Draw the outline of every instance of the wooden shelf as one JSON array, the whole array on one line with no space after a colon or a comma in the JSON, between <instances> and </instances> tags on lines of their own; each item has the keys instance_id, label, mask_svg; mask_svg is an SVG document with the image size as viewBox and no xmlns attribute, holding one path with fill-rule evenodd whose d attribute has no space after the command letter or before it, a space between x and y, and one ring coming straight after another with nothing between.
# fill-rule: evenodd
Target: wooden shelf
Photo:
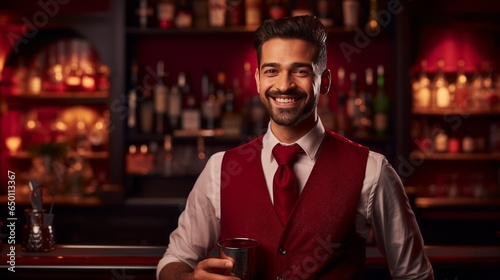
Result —
<instances>
[{"instance_id":1,"label":"wooden shelf","mask_svg":"<svg viewBox=\"0 0 500 280\"><path fill-rule=\"evenodd\" d=\"M474 115L500 115L500 109L496 108L486 109L479 109L475 110L464 108L454 108L432 109L427 109L413 108L412 113L416 115L461 115L465 116Z\"/></svg>"},{"instance_id":2,"label":"wooden shelf","mask_svg":"<svg viewBox=\"0 0 500 280\"><path fill-rule=\"evenodd\" d=\"M420 151L414 151L409 154L412 159L423 160L450 160L471 161L496 161L500 160L500 153L428 153Z\"/></svg>"},{"instance_id":3,"label":"wooden shelf","mask_svg":"<svg viewBox=\"0 0 500 280\"><path fill-rule=\"evenodd\" d=\"M60 106L77 105L100 104L106 104L108 100L109 96L109 92L103 91L96 92L61 92L63 93L48 92L42 93L38 95L15 95L7 97L7 101L10 107L18 107L23 108L28 105L39 106Z\"/></svg>"},{"instance_id":4,"label":"wooden shelf","mask_svg":"<svg viewBox=\"0 0 500 280\"><path fill-rule=\"evenodd\" d=\"M85 159L92 160L104 160L109 158L109 154L108 151L100 151L96 152L91 152L81 153L78 155ZM33 154L27 151L20 151L14 154L11 153L7 156L11 159L24 160L28 160L33 158L34 156Z\"/></svg>"},{"instance_id":5,"label":"wooden shelf","mask_svg":"<svg viewBox=\"0 0 500 280\"><path fill-rule=\"evenodd\" d=\"M201 129L203 130L178 130L174 131L173 136L173 140L178 139L193 139L202 137L203 138L210 139L216 142L239 142L248 141L251 136L226 134L223 129L219 129L213 130ZM154 134L129 134L127 137L130 142L137 142L158 141L163 142L166 135Z\"/></svg>"},{"instance_id":6,"label":"wooden shelf","mask_svg":"<svg viewBox=\"0 0 500 280\"><path fill-rule=\"evenodd\" d=\"M257 27L253 26L235 26L215 27L211 27L207 26L207 27L176 28L168 28L164 29L156 27L143 28L137 27L130 27L126 28L127 34L134 35L149 35L174 34L229 34L238 34L236 33L246 34L244 33L252 34L256 31ZM333 34L347 34L354 33L353 29L342 27L331 27L327 28L327 32Z\"/></svg>"},{"instance_id":7,"label":"wooden shelf","mask_svg":"<svg viewBox=\"0 0 500 280\"><path fill-rule=\"evenodd\" d=\"M449 197L417 197L415 200L415 205L419 208L425 208L448 207L500 207L500 197L487 197L483 198L465 197L447 198Z\"/></svg>"}]
</instances>

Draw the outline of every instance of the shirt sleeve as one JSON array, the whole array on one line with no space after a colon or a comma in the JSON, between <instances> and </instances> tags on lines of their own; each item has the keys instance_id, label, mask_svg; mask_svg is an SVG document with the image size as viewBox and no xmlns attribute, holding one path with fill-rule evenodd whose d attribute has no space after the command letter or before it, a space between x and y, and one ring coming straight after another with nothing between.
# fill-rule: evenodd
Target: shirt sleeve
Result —
<instances>
[{"instance_id":1,"label":"shirt sleeve","mask_svg":"<svg viewBox=\"0 0 500 280\"><path fill-rule=\"evenodd\" d=\"M368 213L368 220L371 225L378 248L382 254L386 257L393 279L434 279L432 267L426 255L424 248L424 242L419 229L416 219L408 201L404 187L399 177L392 166L384 159L378 162L379 178L375 180L370 193L370 197L367 211Z\"/></svg>"},{"instance_id":2,"label":"shirt sleeve","mask_svg":"<svg viewBox=\"0 0 500 280\"><path fill-rule=\"evenodd\" d=\"M171 234L169 240L169 244L164 255L157 265L156 275L157 279L162 268L169 263L174 262L183 262L194 268L199 261L207 257L209 252L216 244L220 236L220 187L220 167L223 155L223 151L214 155L210 158L205 167L196 181L194 186L188 197L185 210L180 215L177 228Z\"/></svg>"}]
</instances>

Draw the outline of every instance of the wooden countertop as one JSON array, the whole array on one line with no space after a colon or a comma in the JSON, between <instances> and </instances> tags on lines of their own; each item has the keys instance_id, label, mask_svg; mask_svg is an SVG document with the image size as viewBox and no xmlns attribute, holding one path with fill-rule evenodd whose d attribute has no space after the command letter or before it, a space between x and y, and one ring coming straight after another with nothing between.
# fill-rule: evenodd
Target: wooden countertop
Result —
<instances>
[{"instance_id":1,"label":"wooden countertop","mask_svg":"<svg viewBox=\"0 0 500 280\"><path fill-rule=\"evenodd\" d=\"M125 268L138 267L150 269L155 269L158 262L166 250L166 246L109 246L87 245L56 245L56 249L52 251L39 253L22 251L18 245L15 249L16 267L28 267L32 268L36 267L40 268L47 267L64 267L69 268L76 267L81 268L90 267ZM455 264L476 262L487 263L495 263L500 264L500 246L426 246L426 251L428 256L432 263L446 263ZM376 247L369 246L366 251L367 257L367 265L373 265L384 264L385 260ZM2 244L1 248L0 263L0 267L5 267L9 259L8 255L11 245L6 244Z\"/></svg>"}]
</instances>

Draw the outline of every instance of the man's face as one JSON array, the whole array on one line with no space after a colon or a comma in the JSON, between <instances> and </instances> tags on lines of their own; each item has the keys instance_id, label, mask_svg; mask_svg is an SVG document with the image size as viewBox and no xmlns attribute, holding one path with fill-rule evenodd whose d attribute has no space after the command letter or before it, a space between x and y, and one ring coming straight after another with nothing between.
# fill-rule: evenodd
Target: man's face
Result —
<instances>
[{"instance_id":1,"label":"man's face","mask_svg":"<svg viewBox=\"0 0 500 280\"><path fill-rule=\"evenodd\" d=\"M321 75L315 75L318 71L317 67L313 62L317 50L315 45L309 42L298 39L282 39L276 38L265 42L262 46L261 61L260 68L256 71L255 76L257 84L257 89L260 95L260 98L270 117L273 122L281 126L294 126L305 120L308 122L314 123L316 119L316 107L321 85Z\"/></svg>"}]
</instances>

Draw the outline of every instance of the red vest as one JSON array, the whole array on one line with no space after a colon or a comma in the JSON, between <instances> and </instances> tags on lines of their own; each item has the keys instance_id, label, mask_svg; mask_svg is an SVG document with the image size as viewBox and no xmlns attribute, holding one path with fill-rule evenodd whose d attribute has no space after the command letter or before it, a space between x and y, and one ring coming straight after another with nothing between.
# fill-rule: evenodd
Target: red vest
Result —
<instances>
[{"instance_id":1,"label":"red vest","mask_svg":"<svg viewBox=\"0 0 500 280\"><path fill-rule=\"evenodd\" d=\"M267 189L261 163L262 136L246 144L226 152L222 161L221 180L221 238L244 237L256 239L260 244L257 261L259 279L277 279L278 275L285 279L362 279L365 259L365 240L359 237L355 230L355 216L364 178L368 152L367 148L354 143L334 133L328 132L325 136L320 148L316 163L294 208L286 225L282 225L275 211Z\"/></svg>"}]
</instances>

